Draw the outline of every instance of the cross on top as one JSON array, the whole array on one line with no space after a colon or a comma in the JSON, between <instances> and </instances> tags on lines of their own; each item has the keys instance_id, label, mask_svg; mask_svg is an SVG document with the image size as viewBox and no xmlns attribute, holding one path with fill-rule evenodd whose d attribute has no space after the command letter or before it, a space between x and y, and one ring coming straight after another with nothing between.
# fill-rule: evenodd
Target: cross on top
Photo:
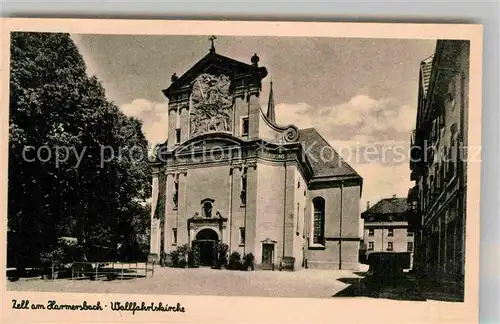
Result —
<instances>
[{"instance_id":1,"label":"cross on top","mask_svg":"<svg viewBox=\"0 0 500 324\"><path fill-rule=\"evenodd\" d=\"M214 41L215 39L216 41L217 37L212 35L212 36L209 37L210 42L211 40L211 45L210 52L215 52Z\"/></svg>"}]
</instances>

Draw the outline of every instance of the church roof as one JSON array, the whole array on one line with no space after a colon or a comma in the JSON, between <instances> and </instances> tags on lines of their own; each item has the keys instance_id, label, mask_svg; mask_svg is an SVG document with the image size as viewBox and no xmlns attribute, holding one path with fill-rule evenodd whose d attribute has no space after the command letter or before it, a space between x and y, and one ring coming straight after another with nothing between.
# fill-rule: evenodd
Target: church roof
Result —
<instances>
[{"instance_id":1,"label":"church roof","mask_svg":"<svg viewBox=\"0 0 500 324\"><path fill-rule=\"evenodd\" d=\"M374 205L369 208L364 212L362 213L362 217L368 214L402 214L406 212L408 208L407 198L394 197L392 198L388 198L382 199Z\"/></svg>"},{"instance_id":2,"label":"church roof","mask_svg":"<svg viewBox=\"0 0 500 324\"><path fill-rule=\"evenodd\" d=\"M299 141L303 144L313 171L313 177L346 177L361 178L357 172L346 162L342 158L321 135L317 132L315 128L299 129ZM328 147L332 150L325 150L324 147ZM322 155L327 158L322 159Z\"/></svg>"}]
</instances>

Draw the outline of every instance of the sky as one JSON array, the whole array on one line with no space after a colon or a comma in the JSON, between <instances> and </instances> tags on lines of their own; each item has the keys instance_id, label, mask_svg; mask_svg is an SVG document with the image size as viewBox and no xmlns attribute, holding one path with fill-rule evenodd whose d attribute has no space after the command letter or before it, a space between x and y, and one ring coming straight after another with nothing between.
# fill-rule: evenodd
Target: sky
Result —
<instances>
[{"instance_id":1,"label":"sky","mask_svg":"<svg viewBox=\"0 0 500 324\"><path fill-rule=\"evenodd\" d=\"M215 41L216 53L250 64L250 59L255 52L260 58L259 65L267 67L268 75L263 81L261 103L266 110L270 85L272 79L277 124L294 124L300 128L315 127L321 134L363 178L363 190L361 200L361 211L365 210L368 201L372 205L381 199L396 195L405 198L410 187L408 153L412 131L416 120L419 63L434 53L436 41L430 40L273 37L232 37L218 36ZM108 96L125 114L139 118L143 123L143 131L151 145L164 142L168 131L167 100L160 91L170 86L170 77L175 72L179 77L208 53L211 44L207 36L173 36L93 35L73 34L73 39L84 59L88 75L96 75L102 82Z\"/></svg>"}]
</instances>

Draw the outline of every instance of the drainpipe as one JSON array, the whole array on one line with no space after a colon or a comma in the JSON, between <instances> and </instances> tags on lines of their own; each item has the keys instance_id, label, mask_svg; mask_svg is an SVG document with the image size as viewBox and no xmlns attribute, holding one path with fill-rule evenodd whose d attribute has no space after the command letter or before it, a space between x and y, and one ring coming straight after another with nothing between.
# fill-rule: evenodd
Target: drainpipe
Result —
<instances>
[{"instance_id":1,"label":"drainpipe","mask_svg":"<svg viewBox=\"0 0 500 324\"><path fill-rule=\"evenodd\" d=\"M340 207L339 234L339 270L343 269L342 268L342 237L343 209L343 181L341 181L340 184Z\"/></svg>"},{"instance_id":2,"label":"drainpipe","mask_svg":"<svg viewBox=\"0 0 500 324\"><path fill-rule=\"evenodd\" d=\"M232 106L233 110L232 127L233 136L234 135L238 134L240 138L241 137L241 133L239 134L237 133L236 128L237 127L236 114L237 98L234 98L233 96ZM191 109L190 111L192 111ZM190 115L189 113L188 115Z\"/></svg>"},{"instance_id":3,"label":"drainpipe","mask_svg":"<svg viewBox=\"0 0 500 324\"><path fill-rule=\"evenodd\" d=\"M287 182L287 169L286 160L284 163L284 169L285 173L284 180L284 184L283 213L283 234L282 253L282 259L280 263L282 264L283 263L283 259L285 256L285 249L286 221L286 204L287 190L286 186Z\"/></svg>"},{"instance_id":4,"label":"drainpipe","mask_svg":"<svg viewBox=\"0 0 500 324\"><path fill-rule=\"evenodd\" d=\"M248 169L246 169L246 173L245 174L246 161L245 159L245 164L242 168L242 176L244 175L246 178L245 199L244 218L244 223L245 239L243 249L243 255L247 254L246 253L246 249L248 240L247 227L247 216L248 196ZM242 185L241 181L243 180L240 177L240 186ZM240 194L241 196L241 192L240 190Z\"/></svg>"},{"instance_id":5,"label":"drainpipe","mask_svg":"<svg viewBox=\"0 0 500 324\"><path fill-rule=\"evenodd\" d=\"M229 211L229 225L228 234L229 238L228 240L229 246L229 250L232 251L232 219L233 199L233 171L232 166L230 166L230 170L229 189L229 206L230 204Z\"/></svg>"}]
</instances>

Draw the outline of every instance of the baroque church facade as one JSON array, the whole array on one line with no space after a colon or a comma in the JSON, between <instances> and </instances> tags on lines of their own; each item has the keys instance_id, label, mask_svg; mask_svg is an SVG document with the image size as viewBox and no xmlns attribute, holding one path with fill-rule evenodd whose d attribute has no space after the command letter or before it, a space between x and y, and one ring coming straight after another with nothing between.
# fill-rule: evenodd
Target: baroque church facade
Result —
<instances>
[{"instance_id":1,"label":"baroque church facade","mask_svg":"<svg viewBox=\"0 0 500 324\"><path fill-rule=\"evenodd\" d=\"M269 103L265 114L259 102L263 79L269 74L265 67L259 66L259 58L255 53L248 64L217 54L212 40L210 52L180 77L173 75L170 86L162 91L169 103L168 141L156 148L156 158L153 163L150 254L156 258L163 252L168 254L182 244L199 248L201 264L210 265L213 245L218 242L227 243L230 253L237 250L241 255L253 253L257 269L279 269L284 260L292 260L294 268L357 269L360 240L359 225L359 206L363 179L338 154L314 128L300 129L293 125L280 125L276 118L271 82Z\"/></svg>"}]
</instances>

